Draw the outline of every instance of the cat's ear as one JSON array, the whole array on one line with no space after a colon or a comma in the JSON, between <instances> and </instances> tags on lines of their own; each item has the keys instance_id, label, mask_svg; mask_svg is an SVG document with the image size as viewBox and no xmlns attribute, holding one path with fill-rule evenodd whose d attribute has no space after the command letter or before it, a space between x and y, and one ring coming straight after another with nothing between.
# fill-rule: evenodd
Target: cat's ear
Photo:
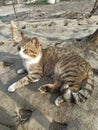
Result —
<instances>
[{"instance_id":1,"label":"cat's ear","mask_svg":"<svg viewBox=\"0 0 98 130\"><path fill-rule=\"evenodd\" d=\"M21 38L24 39L25 39L26 36L25 35L22 31L21 34Z\"/></svg>"},{"instance_id":2,"label":"cat's ear","mask_svg":"<svg viewBox=\"0 0 98 130\"><path fill-rule=\"evenodd\" d=\"M36 47L37 49L40 45L40 44L37 38L35 37L34 36L31 40L31 41Z\"/></svg>"}]
</instances>

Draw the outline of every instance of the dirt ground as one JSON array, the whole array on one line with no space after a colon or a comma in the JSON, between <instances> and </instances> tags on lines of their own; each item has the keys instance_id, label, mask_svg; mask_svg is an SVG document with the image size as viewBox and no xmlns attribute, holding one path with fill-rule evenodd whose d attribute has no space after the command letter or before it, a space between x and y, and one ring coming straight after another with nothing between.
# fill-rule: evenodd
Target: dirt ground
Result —
<instances>
[{"instance_id":1,"label":"dirt ground","mask_svg":"<svg viewBox=\"0 0 98 130\"><path fill-rule=\"evenodd\" d=\"M85 1L80 0L79 2L77 1L69 2L67 1L58 3L53 5L49 4L43 5L32 5L34 4L30 5L31 4L27 5L23 4L25 5L20 4L22 5L17 5L16 7L16 11L18 14L19 21L20 20L24 21L27 20L41 19L46 18L62 18L60 17L67 18L79 18L84 15L90 12L94 4L94 1L90 0L83 0ZM0 7L0 13L1 17L3 15L9 15L9 17L6 17L8 18L3 20L8 22L9 19L9 22L12 18L13 20L13 14L14 12L13 7L12 5L8 5L10 6ZM95 14L98 14L98 12L97 10ZM58 13L57 17L56 14L56 13Z\"/></svg>"}]
</instances>

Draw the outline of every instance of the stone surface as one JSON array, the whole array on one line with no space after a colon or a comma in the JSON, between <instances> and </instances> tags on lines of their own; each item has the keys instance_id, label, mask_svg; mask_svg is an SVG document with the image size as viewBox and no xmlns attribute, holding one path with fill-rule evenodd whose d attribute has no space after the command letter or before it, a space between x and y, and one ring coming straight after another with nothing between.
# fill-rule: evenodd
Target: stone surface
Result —
<instances>
[{"instance_id":1,"label":"stone surface","mask_svg":"<svg viewBox=\"0 0 98 130\"><path fill-rule=\"evenodd\" d=\"M1 125L0 126L0 130L11 130L11 129L5 126Z\"/></svg>"}]
</instances>

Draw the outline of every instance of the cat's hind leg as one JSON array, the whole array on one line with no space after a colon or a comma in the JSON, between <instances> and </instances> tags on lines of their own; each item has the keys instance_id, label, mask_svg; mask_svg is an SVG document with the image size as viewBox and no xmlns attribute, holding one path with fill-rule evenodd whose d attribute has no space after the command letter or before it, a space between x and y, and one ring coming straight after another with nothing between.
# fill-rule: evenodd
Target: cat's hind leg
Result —
<instances>
[{"instance_id":1,"label":"cat's hind leg","mask_svg":"<svg viewBox=\"0 0 98 130\"><path fill-rule=\"evenodd\" d=\"M60 106L61 103L65 102L64 98L62 97L64 96L60 96L56 98L55 103L56 106Z\"/></svg>"},{"instance_id":2,"label":"cat's hind leg","mask_svg":"<svg viewBox=\"0 0 98 130\"><path fill-rule=\"evenodd\" d=\"M70 102L71 98L71 90L69 89L69 85L68 84L64 84L60 89L60 90L62 94L62 95L56 98L55 103L56 106L60 106L60 104L62 104L64 102Z\"/></svg>"},{"instance_id":3,"label":"cat's hind leg","mask_svg":"<svg viewBox=\"0 0 98 130\"><path fill-rule=\"evenodd\" d=\"M61 81L56 80L53 84L47 84L40 86L38 90L42 93L51 92L53 92L61 86Z\"/></svg>"},{"instance_id":4,"label":"cat's hind leg","mask_svg":"<svg viewBox=\"0 0 98 130\"><path fill-rule=\"evenodd\" d=\"M62 95L56 98L55 103L56 106L60 106L63 102L70 102L71 100L71 92L69 88L67 91L66 89L66 92Z\"/></svg>"}]
</instances>

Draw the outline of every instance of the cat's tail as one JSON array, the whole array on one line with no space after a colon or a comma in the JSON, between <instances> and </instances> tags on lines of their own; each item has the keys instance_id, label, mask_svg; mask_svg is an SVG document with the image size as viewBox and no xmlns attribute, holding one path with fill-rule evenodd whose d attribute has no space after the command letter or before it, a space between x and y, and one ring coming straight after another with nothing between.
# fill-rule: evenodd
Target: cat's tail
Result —
<instances>
[{"instance_id":1,"label":"cat's tail","mask_svg":"<svg viewBox=\"0 0 98 130\"><path fill-rule=\"evenodd\" d=\"M64 97L65 101L69 101L68 100L71 102L76 103L80 102L84 102L90 97L92 92L94 88L94 75L92 70L91 69L88 73L87 77L82 85L80 90L77 92L75 92L71 91L69 87L66 88L66 91L63 95L63 99Z\"/></svg>"}]
</instances>

